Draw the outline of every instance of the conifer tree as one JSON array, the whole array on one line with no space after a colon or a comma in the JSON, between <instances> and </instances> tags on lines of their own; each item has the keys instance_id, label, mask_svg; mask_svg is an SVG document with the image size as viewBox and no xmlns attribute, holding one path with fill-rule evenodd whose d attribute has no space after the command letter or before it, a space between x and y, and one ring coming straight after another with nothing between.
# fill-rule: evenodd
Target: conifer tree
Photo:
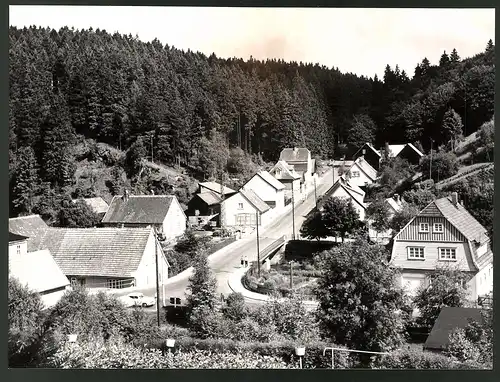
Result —
<instances>
[{"instance_id":1,"label":"conifer tree","mask_svg":"<svg viewBox=\"0 0 500 382\"><path fill-rule=\"evenodd\" d=\"M190 312L198 308L208 308L212 310L217 306L218 300L216 292L217 286L217 282L214 275L209 266L207 257L203 250L196 254L196 257L193 276L190 276L188 289L190 293L187 298L187 307Z\"/></svg>"},{"instance_id":2,"label":"conifer tree","mask_svg":"<svg viewBox=\"0 0 500 382\"><path fill-rule=\"evenodd\" d=\"M442 126L443 128L443 132L446 136L450 143L451 149L454 150L455 143L458 138L462 133L462 129L463 125L460 116L450 107L445 114L443 120Z\"/></svg>"},{"instance_id":3,"label":"conifer tree","mask_svg":"<svg viewBox=\"0 0 500 382\"><path fill-rule=\"evenodd\" d=\"M449 65L450 61L450 59L445 50L441 56L439 64L440 67L445 68Z\"/></svg>"},{"instance_id":4,"label":"conifer tree","mask_svg":"<svg viewBox=\"0 0 500 382\"><path fill-rule=\"evenodd\" d=\"M458 63L460 60L460 58L456 49L454 48L451 53L450 58L451 63Z\"/></svg>"},{"instance_id":5,"label":"conifer tree","mask_svg":"<svg viewBox=\"0 0 500 382\"><path fill-rule=\"evenodd\" d=\"M38 172L36 158L33 149L30 147L23 147L18 150L17 159L17 164L13 176L13 187L11 197L11 201L15 211L18 213L31 213L34 204L33 200L39 184Z\"/></svg>"}]
</instances>

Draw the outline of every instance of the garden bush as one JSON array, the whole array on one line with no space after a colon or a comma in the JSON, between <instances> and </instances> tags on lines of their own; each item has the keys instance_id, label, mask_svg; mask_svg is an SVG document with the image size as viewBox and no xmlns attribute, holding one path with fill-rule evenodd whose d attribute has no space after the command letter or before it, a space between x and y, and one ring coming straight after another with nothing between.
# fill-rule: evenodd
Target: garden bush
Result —
<instances>
[{"instance_id":1,"label":"garden bush","mask_svg":"<svg viewBox=\"0 0 500 382\"><path fill-rule=\"evenodd\" d=\"M448 369L476 369L480 367L473 363L463 363L454 361L453 359L442 354L425 351L409 350L404 350L395 352L389 355L380 356L375 358L372 364L372 368L381 369L439 369L443 370Z\"/></svg>"}]
</instances>

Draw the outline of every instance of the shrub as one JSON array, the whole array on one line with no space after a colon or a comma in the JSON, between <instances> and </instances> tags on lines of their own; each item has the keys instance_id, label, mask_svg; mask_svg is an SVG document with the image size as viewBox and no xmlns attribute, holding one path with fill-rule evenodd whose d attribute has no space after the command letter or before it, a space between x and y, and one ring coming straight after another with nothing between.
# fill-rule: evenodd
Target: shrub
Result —
<instances>
[{"instance_id":1,"label":"shrub","mask_svg":"<svg viewBox=\"0 0 500 382\"><path fill-rule=\"evenodd\" d=\"M437 369L478 368L472 364L461 364L455 361L451 358L444 355L424 351L408 350L398 351L386 356L376 357L375 358L371 368L384 369Z\"/></svg>"},{"instance_id":2,"label":"shrub","mask_svg":"<svg viewBox=\"0 0 500 382\"><path fill-rule=\"evenodd\" d=\"M248 309L245 303L244 296L240 293L231 293L227 298L225 304L222 311L225 317L232 320L239 321L247 317L248 313Z\"/></svg>"}]
</instances>

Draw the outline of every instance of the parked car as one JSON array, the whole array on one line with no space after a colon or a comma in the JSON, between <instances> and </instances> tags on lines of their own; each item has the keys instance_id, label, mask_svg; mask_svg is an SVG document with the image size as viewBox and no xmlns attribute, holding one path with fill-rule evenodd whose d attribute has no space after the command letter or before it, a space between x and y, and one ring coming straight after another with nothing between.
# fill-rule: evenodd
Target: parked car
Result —
<instances>
[{"instance_id":1,"label":"parked car","mask_svg":"<svg viewBox=\"0 0 500 382\"><path fill-rule=\"evenodd\" d=\"M121 299L125 306L130 307L136 306L147 307L153 306L156 302L156 301L155 297L149 297L142 295L144 294L139 292L135 292L122 297Z\"/></svg>"}]
</instances>

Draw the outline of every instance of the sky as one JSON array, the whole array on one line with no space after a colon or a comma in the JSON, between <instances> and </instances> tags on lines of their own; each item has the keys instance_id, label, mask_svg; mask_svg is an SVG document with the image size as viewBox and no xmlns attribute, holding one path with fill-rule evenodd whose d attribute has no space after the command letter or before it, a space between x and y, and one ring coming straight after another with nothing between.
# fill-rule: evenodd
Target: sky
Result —
<instances>
[{"instance_id":1,"label":"sky","mask_svg":"<svg viewBox=\"0 0 500 382\"><path fill-rule=\"evenodd\" d=\"M372 77L376 74L381 78L388 63L393 69L396 64L411 77L417 64L426 56L432 64L437 64L442 53L456 48L462 58L472 56L484 50L489 39L494 41L495 27L495 9L404 9L350 8L219 8L197 7L135 7L113 6L9 6L9 24L19 28L32 25L57 29L66 26L78 29L98 28L107 32L137 35L141 41L150 41L156 38L164 44L185 50L199 51L209 55L213 52L219 57L240 57L246 60L251 56L255 59L280 58L286 61L309 62L337 68L341 71Z\"/></svg>"}]
</instances>

